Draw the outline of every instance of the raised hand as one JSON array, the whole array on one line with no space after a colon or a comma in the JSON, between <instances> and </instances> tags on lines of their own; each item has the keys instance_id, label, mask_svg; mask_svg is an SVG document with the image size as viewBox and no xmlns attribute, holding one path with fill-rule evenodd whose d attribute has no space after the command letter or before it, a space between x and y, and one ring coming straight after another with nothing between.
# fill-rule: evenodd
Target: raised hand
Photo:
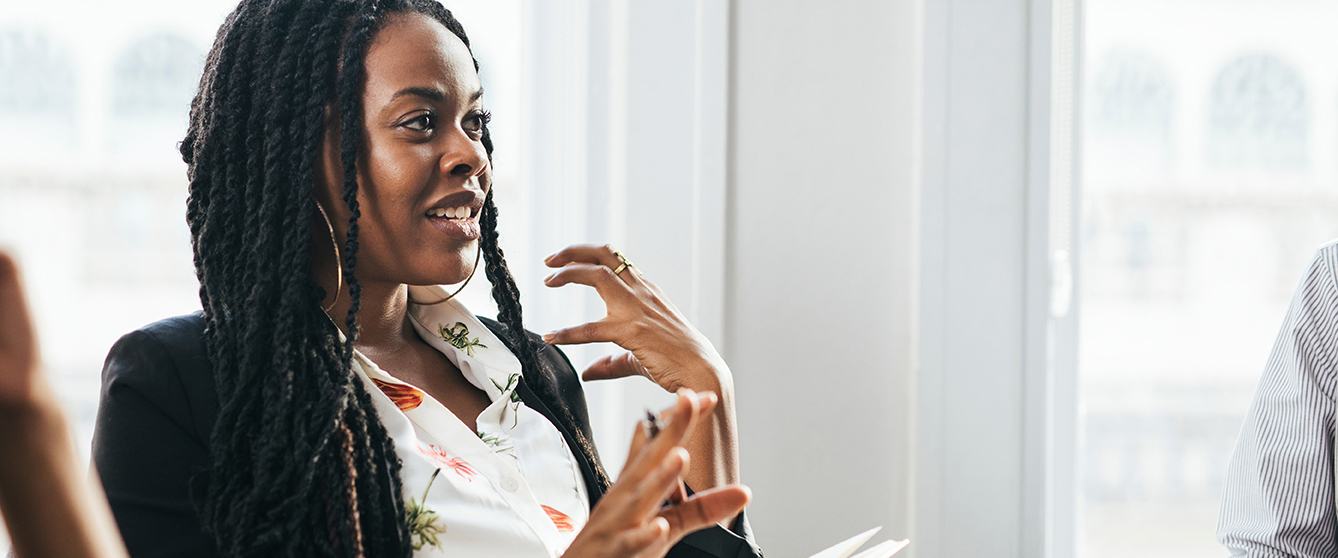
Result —
<instances>
[{"instance_id":1,"label":"raised hand","mask_svg":"<svg viewBox=\"0 0 1338 558\"><path fill-rule=\"evenodd\" d=\"M628 352L595 361L582 375L585 380L601 380L636 375L648 377L667 391L675 392L681 388L717 393L719 401L715 411L706 417L704 426L684 444L698 462L696 469L684 477L698 491L739 482L737 436L732 375L716 349L677 309L657 286L643 277L635 267L628 266L625 258L609 246L572 245L545 259L546 266L560 268L544 281L548 287L559 287L574 283L594 287L605 303L608 315L600 320L548 333L543 339L550 344L578 344L594 342L613 342Z\"/></svg>"},{"instance_id":2,"label":"raised hand","mask_svg":"<svg viewBox=\"0 0 1338 558\"><path fill-rule=\"evenodd\" d=\"M8 254L0 250L0 448L4 448L5 458L0 460L0 508L18 556L47 557L125 557L126 553L95 474L90 480L78 458L67 431L67 424L52 390L40 371L36 337L16 264Z\"/></svg>"},{"instance_id":3,"label":"raised hand","mask_svg":"<svg viewBox=\"0 0 1338 558\"><path fill-rule=\"evenodd\" d=\"M681 445L698 425L701 417L711 415L718 399L710 392L697 394L685 389L681 391L675 405L661 413L667 427L653 440L647 441L641 429L636 429L626 465L618 481L612 486L592 512L589 521L563 556L567 558L600 558L604 557L657 558L664 556L672 545L690 533L733 517L747 504L751 496L746 487L736 485L722 487L698 493L684 500L664 506L678 490L678 478L690 469L690 455Z\"/></svg>"},{"instance_id":4,"label":"raised hand","mask_svg":"<svg viewBox=\"0 0 1338 558\"><path fill-rule=\"evenodd\" d=\"M50 393L40 375L37 342L17 266L8 254L0 251L0 412L11 413L31 409L34 405L50 403Z\"/></svg>"},{"instance_id":5,"label":"raised hand","mask_svg":"<svg viewBox=\"0 0 1338 558\"><path fill-rule=\"evenodd\" d=\"M572 245L545 259L546 266L559 269L545 280L546 286L555 287L576 283L594 287L606 304L607 316L601 320L555 331L545 336L545 341L554 344L579 344L595 342L614 342L630 352L598 361L583 373L584 380L597 380L643 374L671 393L683 387L700 391L714 391L718 384L729 379L728 368L712 345L678 310L657 286L642 276L635 267L624 267L616 274L624 261L610 246Z\"/></svg>"}]
</instances>

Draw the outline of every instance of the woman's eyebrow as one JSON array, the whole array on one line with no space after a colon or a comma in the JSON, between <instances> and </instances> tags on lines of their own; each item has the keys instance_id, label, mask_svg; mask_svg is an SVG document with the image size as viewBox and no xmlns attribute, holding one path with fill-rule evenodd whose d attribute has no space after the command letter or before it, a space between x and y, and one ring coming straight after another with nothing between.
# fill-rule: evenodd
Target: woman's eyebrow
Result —
<instances>
[{"instance_id":1,"label":"woman's eyebrow","mask_svg":"<svg viewBox=\"0 0 1338 558\"><path fill-rule=\"evenodd\" d=\"M446 99L446 95L442 90L430 87L408 87L398 91L392 95L390 101L394 101L400 97L408 95L412 95L422 97L437 102L441 102ZM470 104L476 101L483 95L484 91L481 86L469 97Z\"/></svg>"},{"instance_id":2,"label":"woman's eyebrow","mask_svg":"<svg viewBox=\"0 0 1338 558\"><path fill-rule=\"evenodd\" d=\"M412 95L422 97L430 100L439 102L444 101L446 96L444 92L438 89L429 87L409 87L400 90L393 94L390 100L391 102L403 96Z\"/></svg>"}]
</instances>

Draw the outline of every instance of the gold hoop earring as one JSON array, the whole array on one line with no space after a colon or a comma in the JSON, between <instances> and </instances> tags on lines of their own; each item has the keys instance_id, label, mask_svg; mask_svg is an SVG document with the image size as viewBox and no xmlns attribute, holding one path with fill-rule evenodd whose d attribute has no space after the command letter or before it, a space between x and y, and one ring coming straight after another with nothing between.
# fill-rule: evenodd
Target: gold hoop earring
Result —
<instances>
[{"instance_id":1,"label":"gold hoop earring","mask_svg":"<svg viewBox=\"0 0 1338 558\"><path fill-rule=\"evenodd\" d=\"M317 200L315 204L325 223L331 239L333 251L336 259L337 283L334 297L328 307L322 309L328 314L337 302L341 291L343 282L342 271L342 260L337 240L330 220L322 205Z\"/></svg>"},{"instance_id":2,"label":"gold hoop earring","mask_svg":"<svg viewBox=\"0 0 1338 558\"><path fill-rule=\"evenodd\" d=\"M439 300L427 303L415 301L410 298L408 302L421 305L436 305L447 301L453 298L461 292L469 283L472 278L476 273L481 260L482 248L480 242L476 255L476 260L470 275L466 279L453 293Z\"/></svg>"}]
</instances>

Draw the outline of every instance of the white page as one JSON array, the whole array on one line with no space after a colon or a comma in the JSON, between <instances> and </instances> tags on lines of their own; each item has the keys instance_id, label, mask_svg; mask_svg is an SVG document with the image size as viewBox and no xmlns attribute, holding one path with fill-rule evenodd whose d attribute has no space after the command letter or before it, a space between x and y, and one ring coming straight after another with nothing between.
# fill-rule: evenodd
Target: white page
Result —
<instances>
[{"instance_id":1,"label":"white page","mask_svg":"<svg viewBox=\"0 0 1338 558\"><path fill-rule=\"evenodd\" d=\"M837 544L809 557L812 558L846 558L867 541L882 528L876 527Z\"/></svg>"},{"instance_id":2,"label":"white page","mask_svg":"<svg viewBox=\"0 0 1338 558\"><path fill-rule=\"evenodd\" d=\"M854 556L853 558L888 558L907 546L910 542L908 539L899 541L889 540L879 544Z\"/></svg>"}]
</instances>

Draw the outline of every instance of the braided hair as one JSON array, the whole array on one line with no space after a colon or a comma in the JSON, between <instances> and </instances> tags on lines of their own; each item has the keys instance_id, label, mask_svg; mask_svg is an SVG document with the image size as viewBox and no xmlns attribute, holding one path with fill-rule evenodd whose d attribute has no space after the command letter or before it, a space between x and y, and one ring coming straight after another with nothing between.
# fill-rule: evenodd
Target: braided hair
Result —
<instances>
[{"instance_id":1,"label":"braided hair","mask_svg":"<svg viewBox=\"0 0 1338 558\"><path fill-rule=\"evenodd\" d=\"M179 147L190 179L187 215L206 326L206 346L218 390L220 409L210 441L212 461L198 511L221 556L410 556L412 549L394 446L352 364L361 289L355 272L358 249L357 155L362 147L362 87L365 76L364 59L371 40L392 13L417 13L432 17L469 46L463 27L437 0L243 0L220 27L192 105L188 132ZM311 227L318 214L313 199L316 167L325 137L328 110L339 118L343 197L350 214L341 265L351 296L344 341L320 306L327 293L314 280ZM524 331L519 294L497 241L497 211L490 192L480 217L480 245L499 314L529 390L570 425L575 423L540 355L543 344ZM589 441L574 427L579 450L595 465L598 488L607 488L608 480ZM490 158L494 147L485 126L482 141Z\"/></svg>"}]
</instances>

